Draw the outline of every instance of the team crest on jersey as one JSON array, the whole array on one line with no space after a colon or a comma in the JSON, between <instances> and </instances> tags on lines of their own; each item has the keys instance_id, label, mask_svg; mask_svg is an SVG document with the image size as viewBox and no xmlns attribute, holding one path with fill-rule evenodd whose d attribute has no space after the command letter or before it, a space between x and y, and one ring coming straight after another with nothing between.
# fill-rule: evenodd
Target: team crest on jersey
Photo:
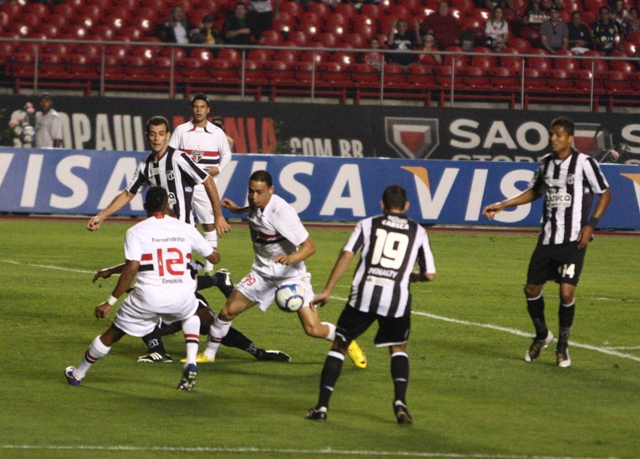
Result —
<instances>
[{"instance_id":1,"label":"team crest on jersey","mask_svg":"<svg viewBox=\"0 0 640 459\"><path fill-rule=\"evenodd\" d=\"M414 118L392 117L385 117L385 132L387 144L393 148L400 156L410 159L427 159L439 145L439 120L434 118Z\"/></svg>"},{"instance_id":2,"label":"team crest on jersey","mask_svg":"<svg viewBox=\"0 0 640 459\"><path fill-rule=\"evenodd\" d=\"M166 177L168 181L174 181L175 179L175 172L172 170L170 170L166 172Z\"/></svg>"},{"instance_id":3,"label":"team crest on jersey","mask_svg":"<svg viewBox=\"0 0 640 459\"><path fill-rule=\"evenodd\" d=\"M569 174L567 177L567 181L565 182L569 185L573 185L575 182L575 176L574 174Z\"/></svg>"},{"instance_id":4,"label":"team crest on jersey","mask_svg":"<svg viewBox=\"0 0 640 459\"><path fill-rule=\"evenodd\" d=\"M195 162L199 162L202 157L204 156L204 152L203 151L199 151L195 150L191 152L191 154Z\"/></svg>"}]
</instances>

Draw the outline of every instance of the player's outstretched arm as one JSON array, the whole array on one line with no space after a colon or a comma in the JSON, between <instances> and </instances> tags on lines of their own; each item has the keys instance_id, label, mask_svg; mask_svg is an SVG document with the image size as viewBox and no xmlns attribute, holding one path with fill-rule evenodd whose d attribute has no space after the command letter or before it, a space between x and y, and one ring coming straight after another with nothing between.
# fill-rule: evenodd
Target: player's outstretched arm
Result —
<instances>
[{"instance_id":1,"label":"player's outstretched arm","mask_svg":"<svg viewBox=\"0 0 640 459\"><path fill-rule=\"evenodd\" d=\"M117 195L107 207L95 216L90 219L86 226L88 230L92 231L99 230L100 224L110 216L120 210L130 202L132 201L136 194L131 193L124 189L120 194Z\"/></svg>"},{"instance_id":2,"label":"player's outstretched arm","mask_svg":"<svg viewBox=\"0 0 640 459\"><path fill-rule=\"evenodd\" d=\"M117 284L112 293L110 298L96 307L93 314L98 318L106 318L110 310L120 296L126 292L132 284L137 274L139 268L140 262L133 260L127 260Z\"/></svg>"},{"instance_id":3,"label":"player's outstretched arm","mask_svg":"<svg viewBox=\"0 0 640 459\"><path fill-rule=\"evenodd\" d=\"M214 225L219 236L221 236L230 231L230 227L223 215L218 192L216 185L212 177L210 175L203 183L208 196L211 202L215 221Z\"/></svg>"},{"instance_id":4,"label":"player's outstretched arm","mask_svg":"<svg viewBox=\"0 0 640 459\"><path fill-rule=\"evenodd\" d=\"M328 302L335 286L344 274L355 255L353 252L343 250L337 260L333 268L325 286L320 294L315 297L310 304L313 306L318 305L322 306Z\"/></svg>"},{"instance_id":5,"label":"player's outstretched arm","mask_svg":"<svg viewBox=\"0 0 640 459\"><path fill-rule=\"evenodd\" d=\"M222 207L226 208L235 214L244 214L248 213L249 207L239 207L235 202L228 198L224 198L221 202Z\"/></svg>"},{"instance_id":6,"label":"player's outstretched arm","mask_svg":"<svg viewBox=\"0 0 640 459\"><path fill-rule=\"evenodd\" d=\"M491 204L487 206L483 209L483 213L489 220L493 220L496 214L509 207L514 207L531 202L539 198L541 195L530 188L529 188L516 196L503 201Z\"/></svg>"},{"instance_id":7,"label":"player's outstretched arm","mask_svg":"<svg viewBox=\"0 0 640 459\"><path fill-rule=\"evenodd\" d=\"M125 266L125 263L124 263L111 267L102 269L97 272L94 276L92 282L95 283L97 279L102 278L106 279L107 278L114 274L121 274Z\"/></svg>"},{"instance_id":8,"label":"player's outstretched arm","mask_svg":"<svg viewBox=\"0 0 640 459\"><path fill-rule=\"evenodd\" d=\"M281 264L288 265L301 262L305 260L315 253L315 245L311 238L309 237L300 245L298 251L295 252L289 255L283 253L279 254L274 257L274 261Z\"/></svg>"},{"instance_id":9,"label":"player's outstretched arm","mask_svg":"<svg viewBox=\"0 0 640 459\"><path fill-rule=\"evenodd\" d=\"M578 248L581 249L586 247L593 238L593 233L595 228L607 209L612 199L610 189L606 189L604 193L601 194L596 205L596 207L590 220L586 225L582 227L578 237Z\"/></svg>"}]
</instances>

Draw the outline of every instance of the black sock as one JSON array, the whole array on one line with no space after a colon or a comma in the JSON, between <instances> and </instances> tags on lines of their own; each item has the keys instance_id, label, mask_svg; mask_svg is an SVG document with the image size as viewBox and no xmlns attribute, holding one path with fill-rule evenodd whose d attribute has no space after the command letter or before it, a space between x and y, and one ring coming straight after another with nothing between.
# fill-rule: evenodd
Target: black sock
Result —
<instances>
[{"instance_id":1,"label":"black sock","mask_svg":"<svg viewBox=\"0 0 640 459\"><path fill-rule=\"evenodd\" d=\"M228 332L226 336L221 340L221 344L228 347L234 347L251 353L250 348L255 347L252 342L252 341L235 328L231 327Z\"/></svg>"},{"instance_id":2,"label":"black sock","mask_svg":"<svg viewBox=\"0 0 640 459\"><path fill-rule=\"evenodd\" d=\"M323 406L328 408L330 398L336 383L340 375L344 359L344 355L336 351L330 351L325 361L321 376L320 391L319 400L316 409Z\"/></svg>"},{"instance_id":3,"label":"black sock","mask_svg":"<svg viewBox=\"0 0 640 459\"><path fill-rule=\"evenodd\" d=\"M396 352L391 355L391 373L394 385L395 399L393 400L399 400L406 404L405 398L408 385L409 373L409 359L407 354L403 352Z\"/></svg>"},{"instance_id":4,"label":"black sock","mask_svg":"<svg viewBox=\"0 0 640 459\"><path fill-rule=\"evenodd\" d=\"M162 334L159 328L156 326L152 332L141 338L147 346L150 353L155 352L162 354L166 354L165 348L161 338Z\"/></svg>"},{"instance_id":5,"label":"black sock","mask_svg":"<svg viewBox=\"0 0 640 459\"><path fill-rule=\"evenodd\" d=\"M546 338L548 333L548 329L546 325L544 311L545 306L544 299L543 295L541 293L538 298L533 299L527 298L527 306L529 314L533 322L534 326L536 330L536 339L541 340Z\"/></svg>"},{"instance_id":6,"label":"black sock","mask_svg":"<svg viewBox=\"0 0 640 459\"><path fill-rule=\"evenodd\" d=\"M561 303L559 309L559 315L560 335L558 339L558 348L562 345L567 346L569 337L570 336L575 313L575 300L570 306L566 306Z\"/></svg>"},{"instance_id":7,"label":"black sock","mask_svg":"<svg viewBox=\"0 0 640 459\"><path fill-rule=\"evenodd\" d=\"M197 286L196 290L200 290L209 288L214 286L217 285L217 284L215 280L212 276L206 275L201 275L197 276Z\"/></svg>"}]
</instances>

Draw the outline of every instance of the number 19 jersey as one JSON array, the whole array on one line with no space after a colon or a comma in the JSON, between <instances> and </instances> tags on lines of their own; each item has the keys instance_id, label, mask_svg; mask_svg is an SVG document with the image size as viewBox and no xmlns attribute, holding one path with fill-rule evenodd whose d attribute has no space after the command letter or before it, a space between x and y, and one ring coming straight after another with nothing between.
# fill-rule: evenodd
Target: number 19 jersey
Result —
<instances>
[{"instance_id":1,"label":"number 19 jersey","mask_svg":"<svg viewBox=\"0 0 640 459\"><path fill-rule=\"evenodd\" d=\"M361 250L361 257L354 276L348 304L360 311L374 313L381 316L398 318L410 313L411 307L411 295L409 289L409 279L417 260L420 272L435 274L436 270L427 232L416 222L403 215L385 214L364 219L359 222L343 250L355 253Z\"/></svg>"}]
</instances>

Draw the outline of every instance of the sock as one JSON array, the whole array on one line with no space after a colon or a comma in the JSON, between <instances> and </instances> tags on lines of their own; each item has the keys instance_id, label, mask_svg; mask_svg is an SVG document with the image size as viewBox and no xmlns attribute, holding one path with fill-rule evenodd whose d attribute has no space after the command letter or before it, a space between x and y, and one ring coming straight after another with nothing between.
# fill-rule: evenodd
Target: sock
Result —
<instances>
[{"instance_id":1,"label":"sock","mask_svg":"<svg viewBox=\"0 0 640 459\"><path fill-rule=\"evenodd\" d=\"M98 336L93 341L89 348L85 353L81 362L74 372L74 376L78 379L82 380L85 376L87 372L96 361L106 356L109 352L111 348L103 344Z\"/></svg>"},{"instance_id":2,"label":"sock","mask_svg":"<svg viewBox=\"0 0 640 459\"><path fill-rule=\"evenodd\" d=\"M159 327L156 326L152 332L142 338L143 341L147 346L150 353L156 352L162 354L166 354L165 348L161 338L163 335Z\"/></svg>"},{"instance_id":3,"label":"sock","mask_svg":"<svg viewBox=\"0 0 640 459\"><path fill-rule=\"evenodd\" d=\"M324 338L329 341L333 342L335 338L336 332L336 326L330 323L326 322L322 322L320 323L329 327L329 334Z\"/></svg>"},{"instance_id":4,"label":"sock","mask_svg":"<svg viewBox=\"0 0 640 459\"><path fill-rule=\"evenodd\" d=\"M210 359L214 359L222 340L226 335L231 327L232 321L226 322L216 317L213 323L210 328L210 333L206 348L204 354Z\"/></svg>"},{"instance_id":5,"label":"sock","mask_svg":"<svg viewBox=\"0 0 640 459\"><path fill-rule=\"evenodd\" d=\"M215 230L211 232L204 232L204 236L205 240L211 245L211 247L217 248L217 233ZM205 272L213 271L214 269L214 265L208 261L206 261L205 264Z\"/></svg>"},{"instance_id":6,"label":"sock","mask_svg":"<svg viewBox=\"0 0 640 459\"><path fill-rule=\"evenodd\" d=\"M406 406L406 402L405 400L409 376L409 361L408 354L404 352L396 352L391 355L391 373L394 385L395 399L393 400L401 400Z\"/></svg>"},{"instance_id":7,"label":"sock","mask_svg":"<svg viewBox=\"0 0 640 459\"><path fill-rule=\"evenodd\" d=\"M185 365L194 364L196 363L196 356L198 352L199 342L200 320L199 316L194 315L182 321L182 329L185 337L186 345L186 361Z\"/></svg>"},{"instance_id":8,"label":"sock","mask_svg":"<svg viewBox=\"0 0 640 459\"><path fill-rule=\"evenodd\" d=\"M196 290L200 290L205 289L212 287L216 285L215 279L212 276L208 275L200 275L202 276L197 276L197 285Z\"/></svg>"},{"instance_id":9,"label":"sock","mask_svg":"<svg viewBox=\"0 0 640 459\"><path fill-rule=\"evenodd\" d=\"M319 400L316 408L323 407L328 408L330 399L336 383L340 375L345 356L339 352L331 350L327 355L321 375L320 391Z\"/></svg>"},{"instance_id":10,"label":"sock","mask_svg":"<svg viewBox=\"0 0 640 459\"><path fill-rule=\"evenodd\" d=\"M235 328L231 327L226 335L222 339L220 343L225 346L237 348L251 353L249 349L252 347L256 348L253 344L248 338Z\"/></svg>"},{"instance_id":11,"label":"sock","mask_svg":"<svg viewBox=\"0 0 640 459\"><path fill-rule=\"evenodd\" d=\"M571 331L574 317L575 313L575 299L570 305L566 305L561 302L559 309L559 315L560 335L558 339L558 348L562 345L567 345L568 341Z\"/></svg>"},{"instance_id":12,"label":"sock","mask_svg":"<svg viewBox=\"0 0 640 459\"><path fill-rule=\"evenodd\" d=\"M528 311L531 318L533 322L536 332L536 339L539 340L545 339L548 333L548 329L546 325L544 311L545 306L544 299L542 292L538 297L534 298L527 298Z\"/></svg>"}]
</instances>

